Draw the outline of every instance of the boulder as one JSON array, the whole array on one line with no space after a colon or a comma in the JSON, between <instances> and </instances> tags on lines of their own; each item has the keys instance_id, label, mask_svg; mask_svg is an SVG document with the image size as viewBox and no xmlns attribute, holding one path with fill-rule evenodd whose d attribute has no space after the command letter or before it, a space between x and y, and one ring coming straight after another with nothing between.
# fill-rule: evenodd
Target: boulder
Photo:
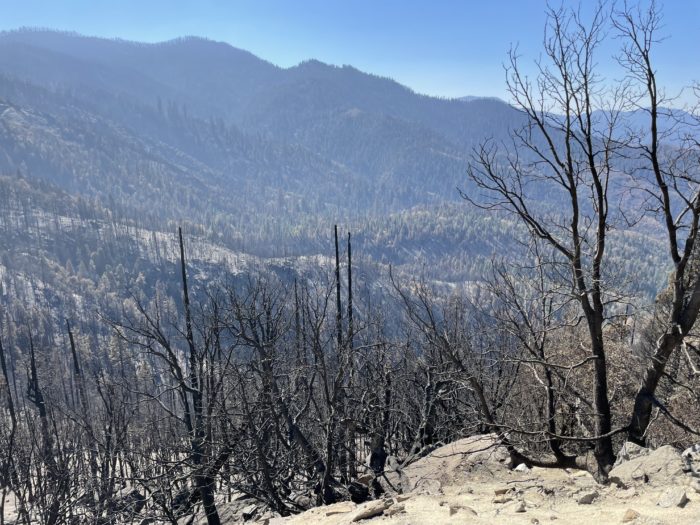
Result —
<instances>
[{"instance_id":1,"label":"boulder","mask_svg":"<svg viewBox=\"0 0 700 525\"><path fill-rule=\"evenodd\" d=\"M635 449L633 454L626 453L631 459L621 461L610 471L609 476L610 481L621 486L638 485L646 483L657 486L666 486L674 484L675 480L683 477L683 464L680 453L672 446L667 445L647 452Z\"/></svg>"},{"instance_id":2,"label":"boulder","mask_svg":"<svg viewBox=\"0 0 700 525\"><path fill-rule=\"evenodd\" d=\"M636 458L649 455L651 452L651 450L647 448L632 442L625 442L619 453L616 461L613 468L618 466L625 462L629 461Z\"/></svg>"},{"instance_id":3,"label":"boulder","mask_svg":"<svg viewBox=\"0 0 700 525\"><path fill-rule=\"evenodd\" d=\"M666 490L662 495L657 504L659 506L663 508L671 508L675 507L682 508L687 504L689 500L684 489L680 487L673 487Z\"/></svg>"},{"instance_id":4,"label":"boulder","mask_svg":"<svg viewBox=\"0 0 700 525\"><path fill-rule=\"evenodd\" d=\"M622 523L627 523L635 521L635 520L641 516L639 512L638 512L633 509L630 508L626 510L626 511L622 518Z\"/></svg>"}]
</instances>

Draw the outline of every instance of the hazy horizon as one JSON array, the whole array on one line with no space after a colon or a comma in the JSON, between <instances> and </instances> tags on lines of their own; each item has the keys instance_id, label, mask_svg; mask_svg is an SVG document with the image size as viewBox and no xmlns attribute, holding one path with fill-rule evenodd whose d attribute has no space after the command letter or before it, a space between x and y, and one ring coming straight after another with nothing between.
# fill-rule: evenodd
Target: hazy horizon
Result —
<instances>
[{"instance_id":1,"label":"hazy horizon","mask_svg":"<svg viewBox=\"0 0 700 525\"><path fill-rule=\"evenodd\" d=\"M364 0L347 4L312 1L291 4L274 0L253 3L208 1L195 4L156 1L145 4L130 1L107 5L75 0L58 4L37 0L32 0L18 5L0 1L4 12L0 30L14 30L24 27L71 31L83 35L152 43L192 36L223 42L284 68L312 59L337 66L350 65L365 72L391 78L421 94L450 98L471 96L508 98L503 67L509 48L516 45L524 63L530 64L539 56L545 17L545 4L537 0L499 3L407 2L383 2L378 4ZM700 48L700 38L695 21L700 20L700 6L692 2L683 1L664 6L664 40L656 49L656 60L671 95L699 79L691 72L700 71L700 57L686 50ZM601 72L616 79L616 68L611 64L614 45L600 49Z\"/></svg>"}]
</instances>

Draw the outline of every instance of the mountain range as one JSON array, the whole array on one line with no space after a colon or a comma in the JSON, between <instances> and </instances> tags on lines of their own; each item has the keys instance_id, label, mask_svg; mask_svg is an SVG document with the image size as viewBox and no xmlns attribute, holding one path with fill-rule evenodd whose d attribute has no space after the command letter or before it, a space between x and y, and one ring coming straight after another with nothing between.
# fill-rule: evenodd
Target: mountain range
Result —
<instances>
[{"instance_id":1,"label":"mountain range","mask_svg":"<svg viewBox=\"0 0 700 525\"><path fill-rule=\"evenodd\" d=\"M65 230L66 236L85 236L91 230L108 231L106 225L120 225L138 241L173 234L176 224L184 224L189 235L229 253L269 262L331 255L331 225L354 232L356 259L369 275L385 277L390 264L405 278L424 278L462 288L488 274L492 257L512 257L520 247L513 237L520 230L511 218L474 209L461 199L458 190L472 191L465 174L473 148L485 140L503 141L526 121L523 114L498 98L444 99L420 95L390 79L368 74L349 66L338 67L312 60L284 69L225 43L190 37L153 45L46 30L25 29L0 33L0 172L9 194L23 196L0 206L7 232L3 249L52 262L44 267L81 269L82 275L95 286L120 263L133 280L148 263L157 268L152 256L145 256L135 271L133 251L114 249L111 263L96 264L97 240L89 248L66 250L45 242L51 216L61 230L66 220L85 221L81 228ZM643 294L653 295L665 279L665 269L652 247L658 242L651 227L649 235L620 231L625 240L621 264L630 264L629 253L642 254L639 287ZM541 207L557 212L556 197L542 193ZM58 213L55 202L70 202L71 214ZM5 258L5 277L20 263ZM16 220L21 214L45 218L31 222Z\"/></svg>"}]
</instances>

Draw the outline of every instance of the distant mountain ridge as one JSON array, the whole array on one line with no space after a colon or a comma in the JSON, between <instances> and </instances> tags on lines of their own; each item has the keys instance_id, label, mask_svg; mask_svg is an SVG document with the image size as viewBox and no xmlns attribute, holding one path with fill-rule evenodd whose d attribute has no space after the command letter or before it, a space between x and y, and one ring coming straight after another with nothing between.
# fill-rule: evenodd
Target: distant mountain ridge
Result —
<instances>
[{"instance_id":1,"label":"distant mountain ridge","mask_svg":"<svg viewBox=\"0 0 700 525\"><path fill-rule=\"evenodd\" d=\"M507 256L512 248L513 224L484 214L463 204L456 188L470 190L465 171L473 148L485 140L503 141L526 122L522 113L499 99L486 97L438 98L420 95L390 79L365 73L351 66L336 67L312 59L285 69L229 45L192 36L152 45L49 30L22 30L0 33L0 174L21 174L48 181L73 194L98 201L103 207L155 230L185 222L217 243L261 256L323 254L330 224L351 224L369 256L387 264L401 264L413 276L427 267L432 278L449 275L452 282L463 283L483 276L490 256ZM556 213L556 197L543 192L541 206Z\"/></svg>"},{"instance_id":2,"label":"distant mountain ridge","mask_svg":"<svg viewBox=\"0 0 700 525\"><path fill-rule=\"evenodd\" d=\"M515 118L515 111L504 103L488 100L479 101L485 108L464 106L457 101L440 99L419 95L390 79L367 74L349 66L335 67L311 59L289 69L283 69L227 44L194 37L184 38L157 44L141 44L119 40L110 40L45 30L25 30L0 33L0 71L42 85L51 84L64 87L119 92L136 98L143 103L155 105L158 98L183 104L195 115L202 118L219 117L252 130L272 130L280 121L269 117L269 112L290 101L303 102L302 111L358 108L367 111L379 111L395 118L416 121L458 143L486 122L478 116L481 111L498 112L502 119ZM309 86L316 89L304 92ZM307 97L314 97L312 105Z\"/></svg>"},{"instance_id":3,"label":"distant mountain ridge","mask_svg":"<svg viewBox=\"0 0 700 525\"><path fill-rule=\"evenodd\" d=\"M271 191L291 192L295 183L321 190L325 184L307 179L320 171L326 174L318 181L329 182L328 173L343 173L336 181L351 214L366 211L398 211L404 207L434 201L428 194L437 194L452 201L457 198L455 187L463 183L467 149L487 135L503 135L521 116L508 105L490 100L467 104L421 96L389 79L366 74L351 67L335 67L311 60L285 70L229 45L198 38L184 38L158 44L141 44L45 30L25 30L0 33L0 96L21 107L61 119L82 116L94 123L96 116L133 136L132 143L149 142L147 157L157 151L159 143L190 156L207 166L196 170L224 172L223 179L258 183L263 170L280 176L264 175ZM309 211L319 213L327 197L296 194L309 203ZM293 169L288 160L297 157L318 158L318 168L306 167L307 159ZM4 136L9 149L21 150L21 137L10 133ZM5 168L13 169L13 154L7 154ZM298 174L293 180L283 175L291 169Z\"/></svg>"}]
</instances>

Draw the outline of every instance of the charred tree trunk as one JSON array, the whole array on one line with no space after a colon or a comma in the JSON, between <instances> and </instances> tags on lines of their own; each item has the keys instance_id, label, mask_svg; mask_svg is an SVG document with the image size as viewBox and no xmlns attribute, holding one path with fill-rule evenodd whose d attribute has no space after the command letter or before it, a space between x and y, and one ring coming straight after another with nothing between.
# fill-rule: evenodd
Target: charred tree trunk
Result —
<instances>
[{"instance_id":1,"label":"charred tree trunk","mask_svg":"<svg viewBox=\"0 0 700 525\"><path fill-rule=\"evenodd\" d=\"M335 262L336 299L336 333L338 352L340 352L343 346L342 327L342 314L341 291L340 266L338 234L337 224L334 227Z\"/></svg>"},{"instance_id":2,"label":"charred tree trunk","mask_svg":"<svg viewBox=\"0 0 700 525\"><path fill-rule=\"evenodd\" d=\"M6 385L7 405L10 417L10 432L7 445L6 456L0 466L0 483L5 487L10 487L16 494L19 490L19 479L16 468L14 454L16 434L17 434L17 416L10 381L10 375L8 371L1 334L0 335L0 365ZM25 522L29 523L29 517L24 506L23 498L20 498L20 506L18 510L19 514L24 517ZM0 524L4 522L5 493L3 490L2 499L0 503Z\"/></svg>"},{"instance_id":3,"label":"charred tree trunk","mask_svg":"<svg viewBox=\"0 0 700 525\"><path fill-rule=\"evenodd\" d=\"M646 433L651 420L652 409L656 401L655 392L671 355L681 344L683 336L679 331L675 333L666 333L659 340L655 351L644 373L640 387L636 394L628 434L628 439L633 442L642 446L646 446Z\"/></svg>"},{"instance_id":4,"label":"charred tree trunk","mask_svg":"<svg viewBox=\"0 0 700 525\"><path fill-rule=\"evenodd\" d=\"M207 475L205 466L206 452L206 440L204 424L203 391L199 379L199 361L193 335L192 322L186 271L186 267L182 229L178 228L181 270L183 290L183 300L185 313L186 335L189 352L189 367L190 389L193 400L192 405L193 412L191 433L191 450L194 469L193 481L201 499L208 525L220 525L221 521L214 498L215 490L215 481L211 476Z\"/></svg>"},{"instance_id":5,"label":"charred tree trunk","mask_svg":"<svg viewBox=\"0 0 700 525\"><path fill-rule=\"evenodd\" d=\"M347 400L344 390L345 386L344 382L338 386L341 390L338 394L336 406L331 407L331 414L327 426L327 464L333 465L333 456L337 455L341 481L348 483L348 466L346 442L347 434L347 428L343 421ZM342 308L338 228L334 224L335 268L336 292L336 318L338 366L342 366L343 361L343 353L347 351L343 343ZM324 479L324 492L328 490L327 477L333 475L329 468ZM336 444L334 439L336 426L338 428L338 443Z\"/></svg>"},{"instance_id":6,"label":"charred tree trunk","mask_svg":"<svg viewBox=\"0 0 700 525\"><path fill-rule=\"evenodd\" d=\"M80 403L80 407L83 415L86 432L90 441L89 463L92 479L96 481L98 477L97 450L96 451L97 444L90 421L90 410L88 402L84 379L79 360L72 330L68 319L66 319L66 325L73 363L75 379L78 391L78 396ZM95 494L97 500L97 504L100 505L104 502L105 498ZM106 480L103 480L104 487ZM105 496L104 491L102 495ZM100 514L98 509L98 516Z\"/></svg>"},{"instance_id":7,"label":"charred tree trunk","mask_svg":"<svg viewBox=\"0 0 700 525\"><path fill-rule=\"evenodd\" d=\"M60 476L58 465L56 461L54 441L51 432L51 425L43 393L41 388L36 365L35 351L32 337L30 332L29 336L30 354L30 373L27 396L29 400L36 408L39 414L41 434L41 460L46 468L47 482L44 497L47 498L45 521L47 525L54 525L60 522L60 507L65 493L65 477Z\"/></svg>"},{"instance_id":8,"label":"charred tree trunk","mask_svg":"<svg viewBox=\"0 0 700 525\"><path fill-rule=\"evenodd\" d=\"M348 261L347 277L348 279L348 298L347 315L348 319L347 350L349 352L350 374L350 385L353 385L355 377L354 337L353 289L352 272L352 254L351 235L348 231L347 247ZM357 478L357 467L356 436L355 430L356 422L354 418L348 422L348 436L349 476L351 480Z\"/></svg>"},{"instance_id":9,"label":"charred tree trunk","mask_svg":"<svg viewBox=\"0 0 700 525\"><path fill-rule=\"evenodd\" d=\"M351 235L348 231L347 251L348 255L348 268L347 272L348 280L348 305L347 309L348 323L348 348L351 352L353 348L354 325L353 304L352 266L352 256Z\"/></svg>"}]
</instances>

